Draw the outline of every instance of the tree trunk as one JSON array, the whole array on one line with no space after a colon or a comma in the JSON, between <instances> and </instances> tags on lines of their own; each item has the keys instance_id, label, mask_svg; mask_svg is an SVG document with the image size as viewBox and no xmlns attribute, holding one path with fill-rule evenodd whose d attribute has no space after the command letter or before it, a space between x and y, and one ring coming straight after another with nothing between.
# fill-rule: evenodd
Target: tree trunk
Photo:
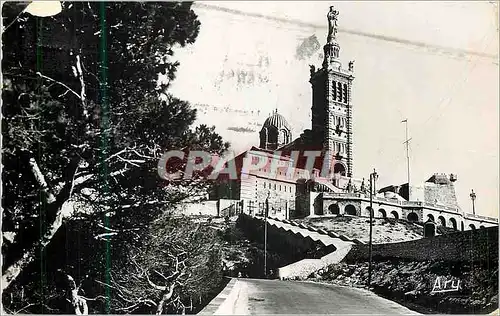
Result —
<instances>
[{"instance_id":1,"label":"tree trunk","mask_svg":"<svg viewBox=\"0 0 500 316\"><path fill-rule=\"evenodd\" d=\"M75 282L73 278L69 275L66 275L66 276L68 283L68 293L69 299L72 305L74 310L74 314L79 315L88 315L88 306L86 300L78 295L79 288L77 287Z\"/></svg>"},{"instance_id":2,"label":"tree trunk","mask_svg":"<svg viewBox=\"0 0 500 316\"><path fill-rule=\"evenodd\" d=\"M49 243L61 226L65 217L70 213L68 209L72 206L66 200L59 208L57 212L54 220L45 234L39 241L39 242L29 249L25 251L22 257L18 260L11 264L5 271L2 276L1 283L1 292L5 291L18 276L23 269L30 263L35 259L36 253L39 247L43 248Z\"/></svg>"},{"instance_id":3,"label":"tree trunk","mask_svg":"<svg viewBox=\"0 0 500 316\"><path fill-rule=\"evenodd\" d=\"M169 291L164 294L162 298L158 304L157 308L156 315L160 315L163 314L163 310L166 302L171 299L175 286L175 282L171 284L169 288Z\"/></svg>"}]
</instances>

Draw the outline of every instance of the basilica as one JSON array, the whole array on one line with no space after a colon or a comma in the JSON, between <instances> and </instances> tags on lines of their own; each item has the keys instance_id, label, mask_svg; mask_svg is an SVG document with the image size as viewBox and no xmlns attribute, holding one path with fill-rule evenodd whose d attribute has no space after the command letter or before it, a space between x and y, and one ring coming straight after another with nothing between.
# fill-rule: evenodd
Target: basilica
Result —
<instances>
[{"instance_id":1,"label":"basilica","mask_svg":"<svg viewBox=\"0 0 500 316\"><path fill-rule=\"evenodd\" d=\"M265 120L259 134L259 144L235 157L233 162L237 169L238 179L220 179L210 199L217 200L220 214L229 208L251 215L263 214L268 202L269 216L286 219L313 216L367 216L384 217L423 223L428 221L457 230L475 229L497 225L497 219L462 212L458 205L454 185L456 175L434 174L422 185L405 184L388 186L376 190L376 177L372 182L354 178L353 150L353 110L352 87L354 80L354 61L350 61L346 70L340 60L340 46L337 40L338 11L331 7L327 15L328 33L324 49L324 59L321 67L310 66L309 80L312 90L312 116L311 129L307 129L294 139L292 129L284 116L275 111ZM243 166L243 159L267 160L267 164L261 168L247 171ZM311 152L319 153L312 166L306 166ZM370 207L370 190L372 194L373 207ZM329 172L321 172L325 165Z\"/></svg>"}]
</instances>

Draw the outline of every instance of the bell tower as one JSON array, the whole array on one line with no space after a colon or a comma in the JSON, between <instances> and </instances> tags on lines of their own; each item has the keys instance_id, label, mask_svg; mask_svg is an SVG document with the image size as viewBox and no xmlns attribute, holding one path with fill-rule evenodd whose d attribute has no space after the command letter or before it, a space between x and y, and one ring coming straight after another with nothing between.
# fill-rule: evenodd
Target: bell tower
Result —
<instances>
[{"instance_id":1,"label":"bell tower","mask_svg":"<svg viewBox=\"0 0 500 316\"><path fill-rule=\"evenodd\" d=\"M352 177L353 172L352 151L352 106L351 89L354 78L354 61L350 61L347 70L343 68L339 58L340 52L340 46L337 40L338 29L337 24L339 13L332 5L327 15L328 25L327 41L324 47L324 57L322 68L316 70L314 66L311 66L310 82L312 86L312 132L315 138L321 142L323 152L326 154L324 158L329 166L333 166L333 172L345 176Z\"/></svg>"}]
</instances>

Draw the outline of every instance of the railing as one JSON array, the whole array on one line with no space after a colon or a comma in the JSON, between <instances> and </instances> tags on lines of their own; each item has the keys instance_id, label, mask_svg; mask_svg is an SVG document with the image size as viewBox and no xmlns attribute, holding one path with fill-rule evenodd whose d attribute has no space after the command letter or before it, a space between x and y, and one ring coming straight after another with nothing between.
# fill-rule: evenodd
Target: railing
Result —
<instances>
[{"instance_id":1,"label":"railing","mask_svg":"<svg viewBox=\"0 0 500 316\"><path fill-rule=\"evenodd\" d=\"M465 219L466 218L479 219L490 221L498 222L498 220L497 218L484 216L472 214L464 214Z\"/></svg>"},{"instance_id":2,"label":"railing","mask_svg":"<svg viewBox=\"0 0 500 316\"><path fill-rule=\"evenodd\" d=\"M419 201L403 201L395 199L379 197L373 197L373 202L386 202L391 204L400 206L427 207L442 210L450 211L454 212L458 212L458 208L452 206L442 205L425 202ZM358 193L336 193L326 192L323 194L327 197L338 198L356 198L369 199L369 196L364 194ZM488 217L477 217L482 218L486 220L495 220Z\"/></svg>"},{"instance_id":3,"label":"railing","mask_svg":"<svg viewBox=\"0 0 500 316\"><path fill-rule=\"evenodd\" d=\"M443 209L455 212L458 212L458 208L456 207L449 206L443 205L434 204L426 202L423 204L428 207L440 209Z\"/></svg>"},{"instance_id":4,"label":"railing","mask_svg":"<svg viewBox=\"0 0 500 316\"><path fill-rule=\"evenodd\" d=\"M327 196L338 198L358 198L367 197L363 194L357 193L341 193L325 192L324 194Z\"/></svg>"}]
</instances>

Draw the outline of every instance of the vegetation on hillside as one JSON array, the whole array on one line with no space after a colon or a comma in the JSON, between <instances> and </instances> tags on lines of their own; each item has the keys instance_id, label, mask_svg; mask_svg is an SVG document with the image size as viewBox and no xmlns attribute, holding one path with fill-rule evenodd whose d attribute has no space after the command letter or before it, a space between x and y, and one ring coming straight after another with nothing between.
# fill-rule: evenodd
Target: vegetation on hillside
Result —
<instances>
[{"instance_id":1,"label":"vegetation on hillside","mask_svg":"<svg viewBox=\"0 0 500 316\"><path fill-rule=\"evenodd\" d=\"M419 239L423 237L423 226L412 223L388 218L373 218L373 243L385 243L398 242ZM303 222L314 227L332 231L341 235L344 235L350 238L357 239L364 242L368 242L369 238L369 218L363 217L339 216L341 217L311 218L296 221Z\"/></svg>"},{"instance_id":2,"label":"vegetation on hillside","mask_svg":"<svg viewBox=\"0 0 500 316\"><path fill-rule=\"evenodd\" d=\"M497 261L487 262L469 262L423 261L419 262L398 260L386 260L373 262L372 287L376 293L420 312L425 313L481 314L488 313L498 308L498 265ZM368 262L357 262L352 264L344 263L329 266L311 275L310 280L325 282L348 286L356 286L363 287L367 285L368 273ZM445 280L453 280L454 284L459 284L459 290L440 293L431 293L438 277L445 277ZM444 287L444 280L439 285Z\"/></svg>"}]
</instances>

